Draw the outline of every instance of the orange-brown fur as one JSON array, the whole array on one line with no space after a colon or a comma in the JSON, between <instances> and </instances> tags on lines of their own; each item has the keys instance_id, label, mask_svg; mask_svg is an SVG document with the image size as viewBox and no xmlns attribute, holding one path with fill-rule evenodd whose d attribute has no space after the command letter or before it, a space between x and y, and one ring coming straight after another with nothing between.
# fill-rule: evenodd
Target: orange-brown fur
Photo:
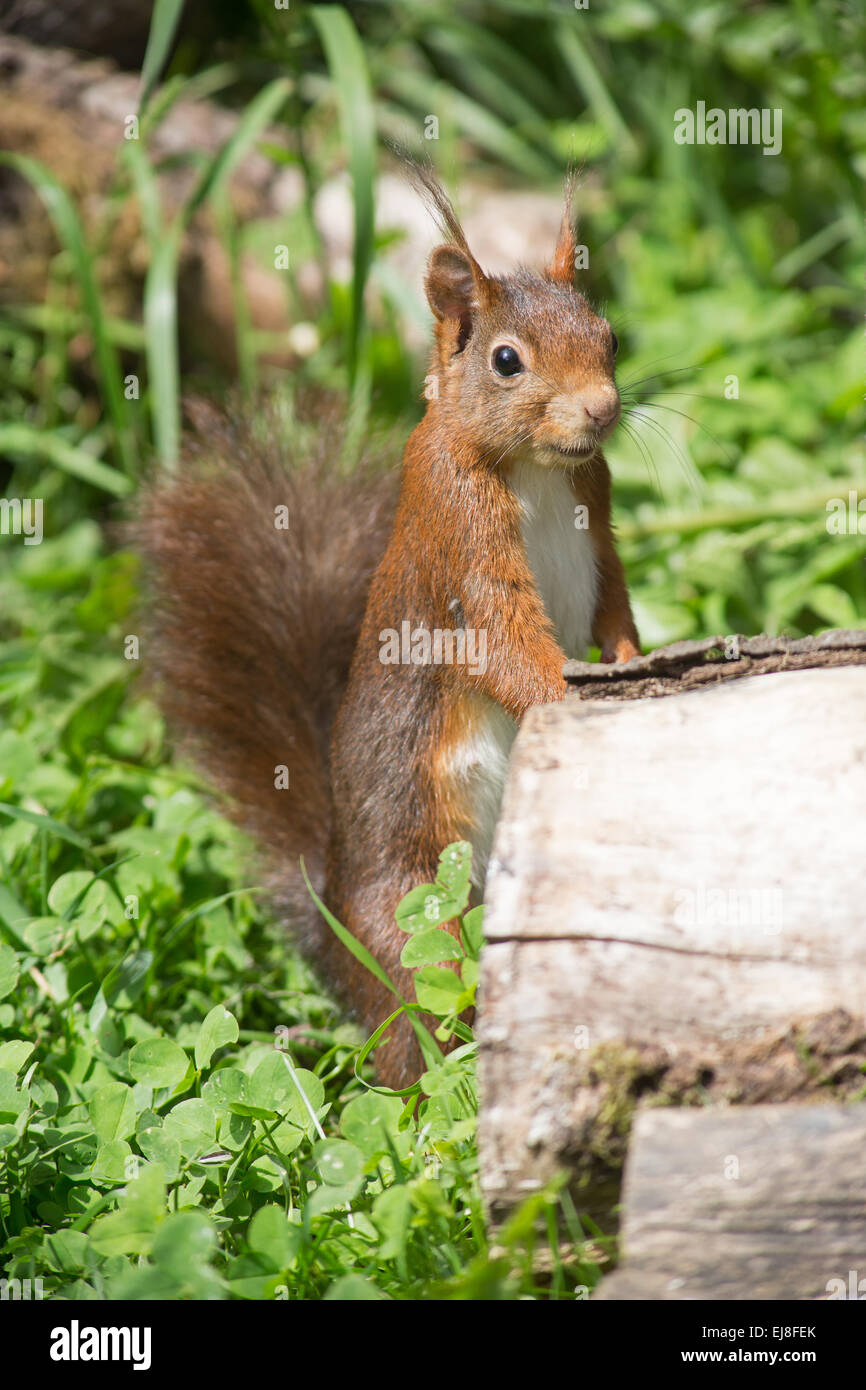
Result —
<instances>
[{"instance_id":1,"label":"orange-brown fur","mask_svg":"<svg viewBox=\"0 0 866 1390\"><path fill-rule=\"evenodd\" d=\"M535 581L521 532L522 502L509 481L517 458L570 477L575 502L586 504L598 584L591 632L607 660L625 660L639 649L610 523L610 473L598 447L617 411L611 329L572 287L574 240L568 212L548 271L490 278L477 266L444 193L428 170L417 175L450 240L431 256L425 288L436 318L433 370L437 391L405 448L399 496L386 545L381 524L390 513L381 491L373 493L376 524L365 538L357 515L339 544L340 577L353 594L337 603L334 653L308 643L284 665L300 619L295 594L299 584L320 623L327 614L261 520L280 486L270 485L263 510L256 512L257 478L239 487L245 505L234 516L236 534L220 533L225 554L209 554L206 537L218 533L208 496L228 508L233 473L202 482L185 476L151 500L145 529L162 596L164 702L177 725L197 728L200 754L209 766L220 751L223 785L242 806L241 818L282 855L282 876L293 882L293 858L305 847L328 906L372 952L409 998L412 985L398 958L406 939L394 923L394 908L407 890L434 877L439 852L452 840L472 836L472 802L453 767L483 718L487 697L518 722L532 705L563 698L565 656ZM383 633L407 622L415 629L473 629L487 634L487 669L471 672L466 665L386 665L379 659ZM309 928L305 940L370 1032L394 1009L393 997L324 931ZM409 1024L402 1019L377 1057L380 1079L400 1086L415 1078L420 1061ZM303 798L273 792L266 773L278 761L298 766ZM490 357L505 341L524 363L519 378L501 378ZM227 695L220 681L219 643L225 641L231 657ZM252 628L259 646L269 638L272 649L258 654L232 634ZM190 550L179 531L178 507L198 537ZM249 717L263 719L260 738L242 725L246 689ZM307 487L309 517L326 515ZM340 696L318 700L317 682ZM333 549L336 539L325 529L320 544ZM204 636L189 638L190 623L200 624ZM281 613L280 581L289 606Z\"/></svg>"}]
</instances>

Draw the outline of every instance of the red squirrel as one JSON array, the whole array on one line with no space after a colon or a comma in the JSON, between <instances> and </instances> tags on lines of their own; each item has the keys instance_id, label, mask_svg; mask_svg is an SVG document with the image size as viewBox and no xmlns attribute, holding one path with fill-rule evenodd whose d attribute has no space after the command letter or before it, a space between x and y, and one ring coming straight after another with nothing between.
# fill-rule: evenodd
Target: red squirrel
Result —
<instances>
[{"instance_id":1,"label":"red squirrel","mask_svg":"<svg viewBox=\"0 0 866 1390\"><path fill-rule=\"evenodd\" d=\"M447 195L430 168L415 174L447 240L431 252L424 285L436 328L425 415L406 443L396 507L390 477L363 469L349 477L327 463L333 436L323 421L317 461L287 470L276 443L229 419L206 423L206 442L176 477L150 489L139 529L156 593L154 658L164 710L212 781L229 794L236 817L270 853L277 894L304 947L370 1034L393 1010L393 996L349 954L322 921L299 880L300 854L327 906L374 954L407 998L414 997L393 912L405 892L434 877L439 854L450 841L471 841L476 895L481 891L511 743L528 708L564 697L563 663L595 642L608 662L636 656L640 646L611 526L609 469L599 448L619 420L615 333L573 286L575 252L570 178L559 241L545 270L490 276L478 266ZM420 1057L409 1023L401 1018L375 1056L381 1083L404 1087L420 1074ZM289 769L289 789L274 786L279 766ZM287 506L289 530L275 526L275 513Z\"/></svg>"}]
</instances>

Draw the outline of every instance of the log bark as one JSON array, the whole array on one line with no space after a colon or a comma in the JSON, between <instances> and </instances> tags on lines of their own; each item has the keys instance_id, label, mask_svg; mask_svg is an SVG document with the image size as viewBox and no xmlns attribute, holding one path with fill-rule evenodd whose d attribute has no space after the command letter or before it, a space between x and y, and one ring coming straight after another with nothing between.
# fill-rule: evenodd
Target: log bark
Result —
<instances>
[{"instance_id":1,"label":"log bark","mask_svg":"<svg viewBox=\"0 0 866 1390\"><path fill-rule=\"evenodd\" d=\"M866 661L866 632L855 630L831 630L818 636L795 639L762 635L751 637L736 635L677 642L637 657L623 664L568 661L563 672L572 691L586 699L634 699L682 693L719 682L753 675L792 670L862 664Z\"/></svg>"}]
</instances>

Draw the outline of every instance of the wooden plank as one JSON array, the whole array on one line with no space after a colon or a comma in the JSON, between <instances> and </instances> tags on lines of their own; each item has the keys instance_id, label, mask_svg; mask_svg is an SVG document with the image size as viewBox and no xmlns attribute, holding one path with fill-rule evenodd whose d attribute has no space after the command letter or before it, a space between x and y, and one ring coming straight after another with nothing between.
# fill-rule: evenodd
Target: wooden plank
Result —
<instances>
[{"instance_id":1,"label":"wooden plank","mask_svg":"<svg viewBox=\"0 0 866 1390\"><path fill-rule=\"evenodd\" d=\"M866 1273L866 1106L770 1105L726 1110L648 1110L635 1123L625 1174L622 1243L626 1258L623 1268L604 1281L594 1297L606 1300L790 1299L846 1297Z\"/></svg>"}]
</instances>

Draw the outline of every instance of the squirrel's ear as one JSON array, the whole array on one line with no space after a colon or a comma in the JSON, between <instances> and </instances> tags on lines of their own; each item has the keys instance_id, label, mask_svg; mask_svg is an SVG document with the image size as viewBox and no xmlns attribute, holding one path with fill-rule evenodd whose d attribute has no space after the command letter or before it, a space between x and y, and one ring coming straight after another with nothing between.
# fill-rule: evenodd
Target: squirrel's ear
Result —
<instances>
[{"instance_id":1,"label":"squirrel's ear","mask_svg":"<svg viewBox=\"0 0 866 1390\"><path fill-rule=\"evenodd\" d=\"M483 274L472 258L455 245L440 245L431 253L425 280L426 295L430 306L437 320L457 320L460 325L460 338L464 344L471 329L472 314L479 308L479 279Z\"/></svg>"},{"instance_id":2,"label":"squirrel's ear","mask_svg":"<svg viewBox=\"0 0 866 1390\"><path fill-rule=\"evenodd\" d=\"M564 210L558 239L553 259L545 271L548 277L561 283L572 285L574 276L576 243L573 221L572 203L576 184L576 172L572 169L567 174L564 192Z\"/></svg>"}]
</instances>

